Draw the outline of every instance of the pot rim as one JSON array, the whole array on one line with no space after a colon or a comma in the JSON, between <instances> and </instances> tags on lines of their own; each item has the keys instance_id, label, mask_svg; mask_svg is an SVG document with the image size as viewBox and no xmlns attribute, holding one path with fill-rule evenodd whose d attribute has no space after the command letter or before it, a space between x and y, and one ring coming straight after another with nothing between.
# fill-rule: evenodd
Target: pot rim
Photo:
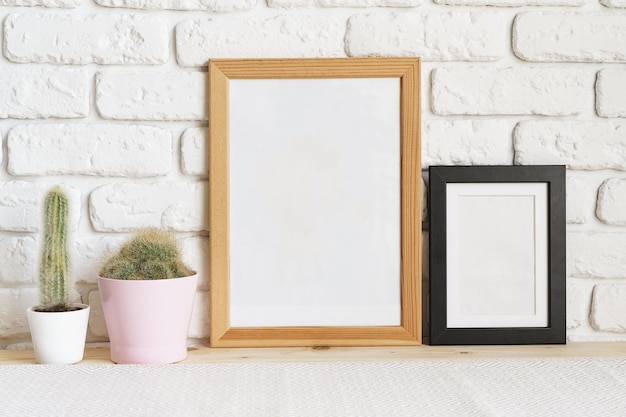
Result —
<instances>
[{"instance_id":1,"label":"pot rim","mask_svg":"<svg viewBox=\"0 0 626 417\"><path fill-rule=\"evenodd\" d=\"M98 275L98 279L101 280L119 282L137 283L146 282L166 282L178 280L191 278L195 277L199 274L196 272L194 274L182 277L171 278L159 279L152 279L134 280L130 280L111 278L105 277Z\"/></svg>"},{"instance_id":2,"label":"pot rim","mask_svg":"<svg viewBox=\"0 0 626 417\"><path fill-rule=\"evenodd\" d=\"M56 314L61 313L77 313L85 310L90 308L90 305L81 303L72 303L69 305L79 307L81 308L79 310L65 311L58 312L40 311L36 311L35 308L43 306L40 304L28 307L27 311L37 314L48 314L52 313Z\"/></svg>"}]
</instances>

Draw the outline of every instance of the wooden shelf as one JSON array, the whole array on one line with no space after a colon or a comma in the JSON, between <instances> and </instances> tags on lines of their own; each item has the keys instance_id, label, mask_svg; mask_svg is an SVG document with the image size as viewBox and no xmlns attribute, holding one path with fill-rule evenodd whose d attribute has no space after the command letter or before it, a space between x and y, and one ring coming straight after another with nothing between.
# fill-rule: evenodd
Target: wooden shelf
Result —
<instances>
[{"instance_id":1,"label":"wooden shelf","mask_svg":"<svg viewBox=\"0 0 626 417\"><path fill-rule=\"evenodd\" d=\"M589 343L570 343L566 345L480 346L432 346L398 347L339 347L317 348L222 348L190 347L188 357L182 363L265 362L305 362L403 360L453 359L482 358L548 358L597 357L626 357L626 342ZM0 365L21 364L35 364L34 354L32 350L0 350ZM80 364L111 364L108 348L86 349L84 359Z\"/></svg>"}]
</instances>

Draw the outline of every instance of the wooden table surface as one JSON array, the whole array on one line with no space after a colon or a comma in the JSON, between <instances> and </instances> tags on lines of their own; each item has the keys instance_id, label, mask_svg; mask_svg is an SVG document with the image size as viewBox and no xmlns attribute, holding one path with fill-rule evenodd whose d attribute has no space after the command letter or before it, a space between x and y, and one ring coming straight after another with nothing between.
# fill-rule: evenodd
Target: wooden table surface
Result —
<instances>
[{"instance_id":1,"label":"wooden table surface","mask_svg":"<svg viewBox=\"0 0 626 417\"><path fill-rule=\"evenodd\" d=\"M305 362L328 361L414 360L484 358L553 358L598 357L626 357L626 343L621 342L585 343L570 343L563 345L449 346L379 347L272 348L224 348L190 347L188 357L182 363L260 362L294 361ZM0 365L19 364L35 364L34 354L32 350L0 350ZM82 364L111 364L108 348L91 348L86 350Z\"/></svg>"}]
</instances>

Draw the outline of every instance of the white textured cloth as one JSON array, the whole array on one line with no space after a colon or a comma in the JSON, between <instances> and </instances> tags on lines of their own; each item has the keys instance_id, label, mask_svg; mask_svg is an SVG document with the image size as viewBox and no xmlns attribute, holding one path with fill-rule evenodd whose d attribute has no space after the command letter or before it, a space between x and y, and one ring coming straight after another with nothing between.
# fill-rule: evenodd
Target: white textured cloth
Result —
<instances>
[{"instance_id":1,"label":"white textured cloth","mask_svg":"<svg viewBox=\"0 0 626 417\"><path fill-rule=\"evenodd\" d=\"M626 416L626 358L599 358L593 359L484 359L353 362L306 362L149 365L0 365L0 415L13 417L64 416L186 417L201 416L237 417L320 416L326 417L407 416L568 416Z\"/></svg>"}]
</instances>

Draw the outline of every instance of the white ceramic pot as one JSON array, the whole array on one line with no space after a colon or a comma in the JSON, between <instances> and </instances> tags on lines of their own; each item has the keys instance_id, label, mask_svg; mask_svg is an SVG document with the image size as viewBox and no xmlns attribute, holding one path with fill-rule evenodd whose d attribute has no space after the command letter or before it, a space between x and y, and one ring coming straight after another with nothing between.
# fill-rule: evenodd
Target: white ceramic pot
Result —
<instances>
[{"instance_id":1,"label":"white ceramic pot","mask_svg":"<svg viewBox=\"0 0 626 417\"><path fill-rule=\"evenodd\" d=\"M195 274L189 277L154 280L121 280L98 277L98 282L106 324L110 341L111 360L116 363L133 364L161 364L179 362L187 357L187 339L197 285L198 276Z\"/></svg>"},{"instance_id":2,"label":"white ceramic pot","mask_svg":"<svg viewBox=\"0 0 626 417\"><path fill-rule=\"evenodd\" d=\"M82 309L68 312L37 312L31 307L27 309L27 315L37 362L41 364L72 364L80 362L83 358L90 309L88 305L82 304L73 304Z\"/></svg>"}]
</instances>

